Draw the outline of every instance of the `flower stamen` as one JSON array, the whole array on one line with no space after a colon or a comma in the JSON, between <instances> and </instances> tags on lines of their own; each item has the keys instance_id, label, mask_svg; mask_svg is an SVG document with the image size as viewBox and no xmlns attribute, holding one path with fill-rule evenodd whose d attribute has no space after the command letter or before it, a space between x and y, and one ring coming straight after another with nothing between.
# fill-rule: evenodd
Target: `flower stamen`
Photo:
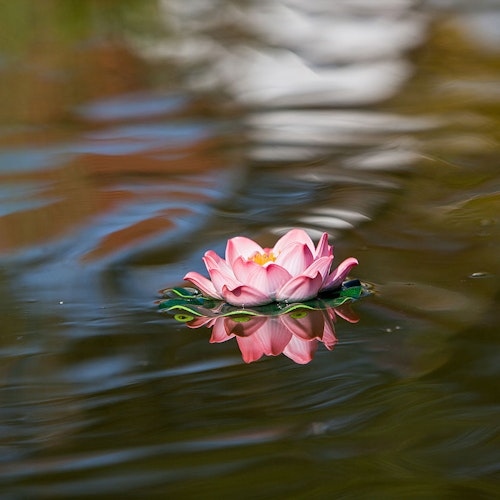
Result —
<instances>
[{"instance_id":1,"label":"flower stamen","mask_svg":"<svg viewBox=\"0 0 500 500\"><path fill-rule=\"evenodd\" d=\"M263 266L271 262L275 262L276 261L276 257L272 251L268 253L264 252L263 253L257 252L247 260L252 261L253 261L258 264L258 265Z\"/></svg>"}]
</instances>

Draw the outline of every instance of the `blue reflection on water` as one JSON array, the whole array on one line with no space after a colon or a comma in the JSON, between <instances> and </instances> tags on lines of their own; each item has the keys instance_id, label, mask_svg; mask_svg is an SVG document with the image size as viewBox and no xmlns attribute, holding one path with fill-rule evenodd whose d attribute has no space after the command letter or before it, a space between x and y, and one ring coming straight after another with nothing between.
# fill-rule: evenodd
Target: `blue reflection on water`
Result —
<instances>
[{"instance_id":1,"label":"blue reflection on water","mask_svg":"<svg viewBox=\"0 0 500 500\"><path fill-rule=\"evenodd\" d=\"M95 121L108 121L115 120L136 119L139 117L150 117L161 115L178 111L184 107L188 100L186 96L178 94L156 96L153 94L125 94L115 97L87 103L77 108L76 112L83 117Z\"/></svg>"},{"instance_id":2,"label":"blue reflection on water","mask_svg":"<svg viewBox=\"0 0 500 500\"><path fill-rule=\"evenodd\" d=\"M145 141L149 147L155 146L162 146L181 145L202 139L214 133L213 124L207 125L190 121L185 123L179 122L164 124L144 124L130 125L112 128L97 132L87 133L86 137L90 139L106 141L123 140L129 140L133 143L127 145L132 146L135 141ZM109 143L108 148L114 145ZM76 146L77 150L81 146ZM81 151L85 152L85 148Z\"/></svg>"}]
</instances>

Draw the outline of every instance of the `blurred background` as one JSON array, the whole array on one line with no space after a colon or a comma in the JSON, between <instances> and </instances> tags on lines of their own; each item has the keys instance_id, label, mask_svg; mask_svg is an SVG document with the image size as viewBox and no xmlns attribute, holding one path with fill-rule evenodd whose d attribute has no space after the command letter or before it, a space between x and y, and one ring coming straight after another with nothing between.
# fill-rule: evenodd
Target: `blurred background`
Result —
<instances>
[{"instance_id":1,"label":"blurred background","mask_svg":"<svg viewBox=\"0 0 500 500\"><path fill-rule=\"evenodd\" d=\"M498 356L500 207L500 2L496 0L301 0L45 0L0 2L0 490L2 499L69 498L381 498L494 498L498 493L499 451ZM282 355L244 364L235 341L211 345L209 329L188 330L174 320L156 312L157 289L180 285L187 271L205 272L201 257L207 248L223 252L227 239L240 233L269 246L291 227L303 227L315 239L325 230L333 239L337 261L354 255L360 262L354 275L374 288L374 295L353 305L359 323L337 322L335 350L319 349L313 362L301 367Z\"/></svg>"}]
</instances>

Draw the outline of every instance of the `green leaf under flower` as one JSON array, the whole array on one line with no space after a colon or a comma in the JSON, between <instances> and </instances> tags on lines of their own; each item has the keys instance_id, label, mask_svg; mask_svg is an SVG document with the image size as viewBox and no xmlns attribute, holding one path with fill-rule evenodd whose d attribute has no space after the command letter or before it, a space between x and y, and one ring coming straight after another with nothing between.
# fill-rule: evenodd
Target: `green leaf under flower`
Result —
<instances>
[{"instance_id":1,"label":"green leaf under flower","mask_svg":"<svg viewBox=\"0 0 500 500\"><path fill-rule=\"evenodd\" d=\"M274 316L284 314L301 314L306 310L320 310L339 307L346 303L355 301L369 294L368 290L363 286L359 280L352 280L342 284L341 288L329 293L321 295L314 299L299 303L276 302L261 306L256 306L247 308L237 307L224 302L205 297L196 289L188 287L184 288L180 287L166 289L162 291L162 298L159 302L159 309L174 315L175 319L181 322L191 321L195 317L232 317L241 321L253 316Z\"/></svg>"}]
</instances>

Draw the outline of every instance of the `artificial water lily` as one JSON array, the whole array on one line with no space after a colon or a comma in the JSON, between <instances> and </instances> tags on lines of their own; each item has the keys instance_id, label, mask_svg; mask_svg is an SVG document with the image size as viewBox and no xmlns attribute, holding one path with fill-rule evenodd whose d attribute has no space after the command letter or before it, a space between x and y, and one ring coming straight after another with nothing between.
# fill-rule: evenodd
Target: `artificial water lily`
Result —
<instances>
[{"instance_id":1,"label":"artificial water lily","mask_svg":"<svg viewBox=\"0 0 500 500\"><path fill-rule=\"evenodd\" d=\"M211 250L206 252L203 259L209 274L210 280L196 272L188 272L184 278L194 284L205 296L223 301L239 307L264 305L274 302L302 302L314 298L321 292L334 290L340 287L350 271L359 262L352 257L345 260L332 270L333 248L328 243L328 233L323 233L316 247L307 233L300 229L292 229L278 240L273 248L263 248L253 240L240 236L228 240L224 259Z\"/></svg>"}]
</instances>

